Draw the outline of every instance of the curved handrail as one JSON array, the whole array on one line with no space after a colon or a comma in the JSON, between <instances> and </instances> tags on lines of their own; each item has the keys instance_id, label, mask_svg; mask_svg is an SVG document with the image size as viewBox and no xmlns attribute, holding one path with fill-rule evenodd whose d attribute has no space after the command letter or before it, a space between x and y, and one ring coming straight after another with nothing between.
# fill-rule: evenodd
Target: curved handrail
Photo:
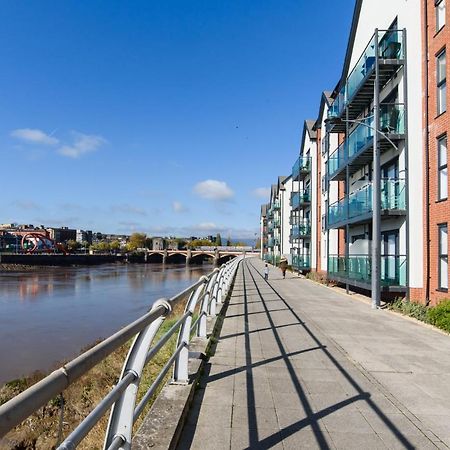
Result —
<instances>
[{"instance_id":1,"label":"curved handrail","mask_svg":"<svg viewBox=\"0 0 450 450\"><path fill-rule=\"evenodd\" d=\"M133 424L170 369L174 365L174 381L186 383L188 379L189 348L192 331L196 331L198 337L206 338L206 317L216 315L216 303L221 302L231 286L237 267L244 256L239 256L228 262L171 298L156 301L149 312L57 370L4 404L0 406L0 438L52 399L118 348L134 337L118 383L64 441L57 449L74 449L107 411L112 408L104 446L105 449L117 449L123 446L129 449L131 445ZM179 331L176 349L136 407L136 397L143 370L148 363L177 330ZM152 346L155 337L160 327L174 305L188 296L183 316ZM196 306L200 301L199 316L193 325L192 319Z\"/></svg>"}]
</instances>

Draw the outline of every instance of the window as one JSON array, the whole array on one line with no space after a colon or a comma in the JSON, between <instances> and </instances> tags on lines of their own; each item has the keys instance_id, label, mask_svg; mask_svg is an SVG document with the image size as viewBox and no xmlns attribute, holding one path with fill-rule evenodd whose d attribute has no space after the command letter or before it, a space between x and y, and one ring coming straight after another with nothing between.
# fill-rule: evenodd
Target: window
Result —
<instances>
[{"instance_id":1,"label":"window","mask_svg":"<svg viewBox=\"0 0 450 450\"><path fill-rule=\"evenodd\" d=\"M436 32L440 31L445 24L446 6L446 0L436 0L435 3L436 25Z\"/></svg>"},{"instance_id":2,"label":"window","mask_svg":"<svg viewBox=\"0 0 450 450\"><path fill-rule=\"evenodd\" d=\"M446 111L446 53L444 49L437 57L437 113L438 115Z\"/></svg>"},{"instance_id":3,"label":"window","mask_svg":"<svg viewBox=\"0 0 450 450\"><path fill-rule=\"evenodd\" d=\"M439 227L439 259L438 263L439 271L439 288L447 290L448 288L448 229L447 224L440 224Z\"/></svg>"},{"instance_id":4,"label":"window","mask_svg":"<svg viewBox=\"0 0 450 450\"><path fill-rule=\"evenodd\" d=\"M438 200L447 199L448 195L448 179L447 156L447 136L439 137L437 143L438 153Z\"/></svg>"}]
</instances>

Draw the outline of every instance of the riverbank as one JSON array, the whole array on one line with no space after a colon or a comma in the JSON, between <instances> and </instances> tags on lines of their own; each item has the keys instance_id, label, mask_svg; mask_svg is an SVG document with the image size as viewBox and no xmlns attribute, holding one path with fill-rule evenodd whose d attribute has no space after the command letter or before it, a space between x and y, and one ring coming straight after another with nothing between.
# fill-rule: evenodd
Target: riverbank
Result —
<instances>
[{"instance_id":1,"label":"riverbank","mask_svg":"<svg viewBox=\"0 0 450 450\"><path fill-rule=\"evenodd\" d=\"M62 438L66 437L71 430L88 414L113 387L117 383L122 367L132 341L130 341L112 354L64 391L64 397L56 397L40 410L7 435L0 443L0 450L15 450L27 448L40 449L48 449L53 448L57 445L59 432L61 407L64 406ZM144 394L173 352L176 344L176 333L148 364L144 370L138 393L138 402ZM0 388L0 404L4 403L40 380L47 374L37 372L35 375L11 381ZM108 419L107 413L99 423L88 435L77 448L81 449L101 449ZM156 337L155 342L180 318L183 312L184 302L179 302L169 317L164 322ZM150 408L160 389L146 407L146 411ZM145 416L145 412L134 426L139 427L141 421Z\"/></svg>"}]
</instances>

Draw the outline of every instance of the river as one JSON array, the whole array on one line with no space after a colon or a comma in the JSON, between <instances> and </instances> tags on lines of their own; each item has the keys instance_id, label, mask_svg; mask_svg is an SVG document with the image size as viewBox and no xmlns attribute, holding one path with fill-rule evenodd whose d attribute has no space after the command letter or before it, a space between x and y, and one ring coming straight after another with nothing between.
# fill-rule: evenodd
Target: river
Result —
<instances>
[{"instance_id":1,"label":"river","mask_svg":"<svg viewBox=\"0 0 450 450\"><path fill-rule=\"evenodd\" d=\"M56 367L60 362L74 357L85 347L111 334L148 311L154 301L162 297L169 297L195 282L202 274L210 272L213 268L209 265L199 266L144 264L116 264L91 267L48 268L27 272L0 272L0 383L31 374L34 370L47 371Z\"/></svg>"}]
</instances>

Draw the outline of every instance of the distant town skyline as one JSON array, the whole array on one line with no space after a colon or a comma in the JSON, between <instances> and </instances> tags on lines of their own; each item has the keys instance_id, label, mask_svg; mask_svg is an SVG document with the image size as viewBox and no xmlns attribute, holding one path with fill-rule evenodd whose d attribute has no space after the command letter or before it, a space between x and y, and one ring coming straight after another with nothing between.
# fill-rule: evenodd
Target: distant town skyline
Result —
<instances>
[{"instance_id":1,"label":"distant town skyline","mask_svg":"<svg viewBox=\"0 0 450 450\"><path fill-rule=\"evenodd\" d=\"M332 90L339 77L351 18L352 2L341 4L327 0L327 16L314 11L308 3L289 1L268 1L250 4L213 1L201 5L176 1L164 2L74 2L4 3L0 35L8 45L1 50L3 92L0 113L0 147L6 162L2 175L3 192L9 193L3 201L1 221L102 230L106 233L130 233L138 231L153 235L205 235L219 232L224 236L253 239L258 229L260 203L267 200L273 173L287 173L298 150L303 117L314 116L318 94L326 85ZM325 38L323 30L333 30L333 39Z\"/></svg>"}]
</instances>

